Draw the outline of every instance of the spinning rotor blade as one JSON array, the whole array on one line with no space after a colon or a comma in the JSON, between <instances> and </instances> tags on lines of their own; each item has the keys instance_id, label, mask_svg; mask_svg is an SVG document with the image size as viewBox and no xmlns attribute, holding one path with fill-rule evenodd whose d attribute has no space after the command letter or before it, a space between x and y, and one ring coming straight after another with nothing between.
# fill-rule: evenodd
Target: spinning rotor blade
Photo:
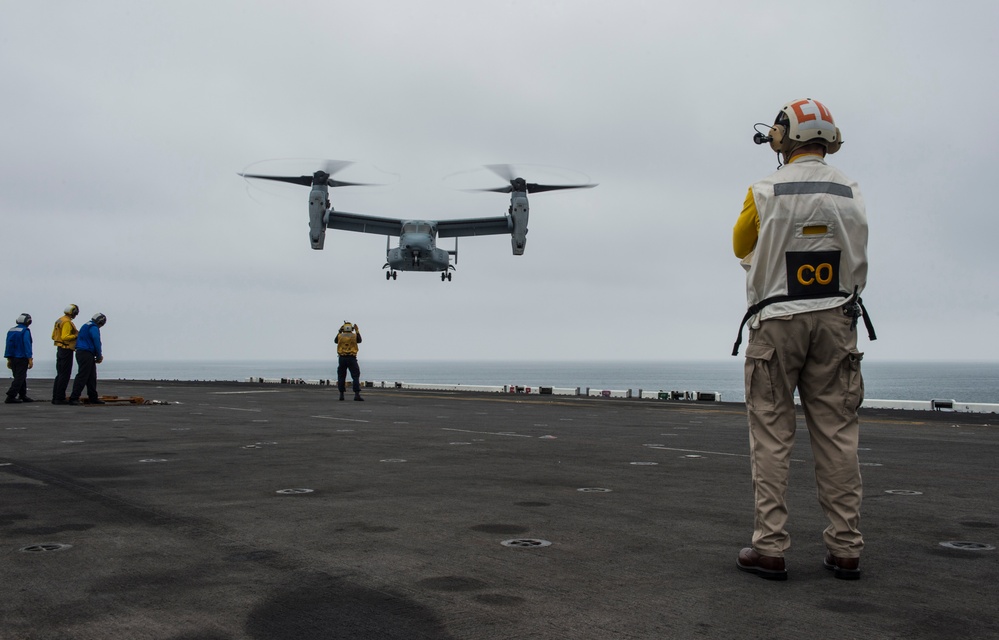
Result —
<instances>
[{"instance_id":1,"label":"spinning rotor blade","mask_svg":"<svg viewBox=\"0 0 999 640\"><path fill-rule=\"evenodd\" d=\"M323 167L311 175L293 176L275 176L269 175L237 173L242 177L283 182L305 186L324 183L331 187L360 186L381 186L373 183L364 183L336 180L330 177L354 163L350 161L344 161L328 160L324 162Z\"/></svg>"},{"instance_id":2,"label":"spinning rotor blade","mask_svg":"<svg viewBox=\"0 0 999 640\"><path fill-rule=\"evenodd\" d=\"M508 182L513 182L517 176L515 175L513 166L508 164L494 164L492 165L483 165L488 169Z\"/></svg>"},{"instance_id":3,"label":"spinning rotor blade","mask_svg":"<svg viewBox=\"0 0 999 640\"><path fill-rule=\"evenodd\" d=\"M246 178L260 179L284 182L306 186L311 185L314 177L310 176L288 177L238 173L239 176Z\"/></svg>"},{"instance_id":4,"label":"spinning rotor blade","mask_svg":"<svg viewBox=\"0 0 999 640\"><path fill-rule=\"evenodd\" d=\"M468 191L498 192L496 193L510 193L514 191L523 191L529 193L539 193L547 191L588 188L594 188L597 184L555 185L546 185L535 183L528 183L523 179L515 175L513 166L506 164L496 164L494 165L485 165L485 167L497 175L510 183L509 186L495 188L477 189L472 189Z\"/></svg>"}]
</instances>

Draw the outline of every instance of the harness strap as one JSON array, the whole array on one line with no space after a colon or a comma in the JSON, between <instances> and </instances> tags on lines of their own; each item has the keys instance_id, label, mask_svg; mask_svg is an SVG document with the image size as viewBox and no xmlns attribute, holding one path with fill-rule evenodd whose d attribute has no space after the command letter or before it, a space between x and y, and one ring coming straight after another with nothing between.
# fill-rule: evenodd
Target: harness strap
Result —
<instances>
[{"instance_id":1,"label":"harness strap","mask_svg":"<svg viewBox=\"0 0 999 640\"><path fill-rule=\"evenodd\" d=\"M863 318L868 334L869 340L874 341L877 339L872 321L863 303L862 299L858 296L857 302L862 312Z\"/></svg>"},{"instance_id":2,"label":"harness strap","mask_svg":"<svg viewBox=\"0 0 999 640\"><path fill-rule=\"evenodd\" d=\"M742 334L743 328L752 316L756 314L764 308L772 304L804 299L812 299L836 297L827 293L817 293L815 294L791 295L785 294L771 297L763 300L749 307L740 324L736 342L733 347L732 355L737 357L742 341ZM851 297L852 295L840 292L838 296L845 298Z\"/></svg>"}]
</instances>

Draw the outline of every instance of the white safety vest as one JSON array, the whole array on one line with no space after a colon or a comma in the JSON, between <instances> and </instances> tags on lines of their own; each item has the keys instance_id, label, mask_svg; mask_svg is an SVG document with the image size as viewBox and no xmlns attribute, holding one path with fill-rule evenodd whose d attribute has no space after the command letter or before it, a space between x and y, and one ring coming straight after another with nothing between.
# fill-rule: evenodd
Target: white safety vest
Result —
<instances>
[{"instance_id":1,"label":"white safety vest","mask_svg":"<svg viewBox=\"0 0 999 640\"><path fill-rule=\"evenodd\" d=\"M750 310L755 305L764 304L751 320L751 327L758 327L760 321L770 318L832 308L842 305L848 297L862 292L866 284L868 265L867 257L868 227L864 202L857 184L817 156L805 156L787 165L769 177L753 185L752 190L760 222L759 234L747 275L747 299Z\"/></svg>"}]
</instances>

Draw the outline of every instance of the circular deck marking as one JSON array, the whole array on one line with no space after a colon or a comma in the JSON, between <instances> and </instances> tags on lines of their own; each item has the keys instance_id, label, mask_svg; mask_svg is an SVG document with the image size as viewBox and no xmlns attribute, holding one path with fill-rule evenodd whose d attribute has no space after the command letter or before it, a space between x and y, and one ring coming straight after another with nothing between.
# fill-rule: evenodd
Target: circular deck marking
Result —
<instances>
[{"instance_id":1,"label":"circular deck marking","mask_svg":"<svg viewBox=\"0 0 999 640\"><path fill-rule=\"evenodd\" d=\"M680 457L683 458L692 459L697 458L702 458L705 456L694 454L688 454Z\"/></svg>"},{"instance_id":2,"label":"circular deck marking","mask_svg":"<svg viewBox=\"0 0 999 640\"><path fill-rule=\"evenodd\" d=\"M81 440L64 440L60 442L63 443L67 444L78 443L82 443L86 441Z\"/></svg>"},{"instance_id":3,"label":"circular deck marking","mask_svg":"<svg viewBox=\"0 0 999 640\"><path fill-rule=\"evenodd\" d=\"M148 459L140 459L139 462L142 463L164 463L169 461L167 459L157 458L150 458Z\"/></svg>"},{"instance_id":4,"label":"circular deck marking","mask_svg":"<svg viewBox=\"0 0 999 640\"><path fill-rule=\"evenodd\" d=\"M578 488L577 491L582 492L588 492L601 493L612 492L612 490L608 488L590 487Z\"/></svg>"},{"instance_id":5,"label":"circular deck marking","mask_svg":"<svg viewBox=\"0 0 999 640\"><path fill-rule=\"evenodd\" d=\"M251 444L249 445L245 445L241 448L246 449L258 449L263 448L256 444Z\"/></svg>"},{"instance_id":6,"label":"circular deck marking","mask_svg":"<svg viewBox=\"0 0 999 640\"><path fill-rule=\"evenodd\" d=\"M314 489L304 488L292 488L288 489L276 490L276 494L287 495L299 495L306 494L314 492Z\"/></svg>"},{"instance_id":7,"label":"circular deck marking","mask_svg":"<svg viewBox=\"0 0 999 640\"><path fill-rule=\"evenodd\" d=\"M73 546L69 544L55 543L39 543L26 546L19 549L19 551L29 553L40 553L67 550Z\"/></svg>"},{"instance_id":8,"label":"circular deck marking","mask_svg":"<svg viewBox=\"0 0 999 640\"><path fill-rule=\"evenodd\" d=\"M512 539L510 540L506 540L501 543L504 546L522 548L536 548L550 546L552 542L540 539Z\"/></svg>"},{"instance_id":9,"label":"circular deck marking","mask_svg":"<svg viewBox=\"0 0 999 640\"><path fill-rule=\"evenodd\" d=\"M918 491L910 490L886 490L885 493L896 495L904 495L909 496L922 495L922 492Z\"/></svg>"},{"instance_id":10,"label":"circular deck marking","mask_svg":"<svg viewBox=\"0 0 999 640\"><path fill-rule=\"evenodd\" d=\"M995 549L994 546L982 543L967 541L946 541L938 544L946 548L967 551L990 551Z\"/></svg>"},{"instance_id":11,"label":"circular deck marking","mask_svg":"<svg viewBox=\"0 0 999 640\"><path fill-rule=\"evenodd\" d=\"M632 462L628 463L631 465L638 466L655 466L659 464L660 463L654 462L638 461L640 462Z\"/></svg>"}]
</instances>

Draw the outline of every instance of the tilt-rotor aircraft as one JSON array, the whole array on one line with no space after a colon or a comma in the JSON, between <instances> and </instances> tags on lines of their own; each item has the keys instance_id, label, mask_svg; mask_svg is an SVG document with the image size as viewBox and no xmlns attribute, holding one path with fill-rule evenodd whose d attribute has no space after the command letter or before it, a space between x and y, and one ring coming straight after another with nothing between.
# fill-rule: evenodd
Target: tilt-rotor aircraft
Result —
<instances>
[{"instance_id":1,"label":"tilt-rotor aircraft","mask_svg":"<svg viewBox=\"0 0 999 640\"><path fill-rule=\"evenodd\" d=\"M295 176L277 176L241 173L241 177L283 182L312 187L309 199L309 222L311 247L316 250L323 250L326 228L387 236L386 279L396 279L399 271L441 272L441 281L450 281L455 267L451 260L457 261L457 238L463 236L511 234L513 255L522 255L525 249L529 213L528 194L567 189L592 188L597 184L551 185L532 183L514 175L511 165L487 165L487 168L508 182L507 186L471 190L511 194L508 214L503 216L440 220L424 220L381 217L334 210L329 199L329 188L350 186L374 186L369 184L336 180L331 176L353 163L333 161L311 175ZM439 238L455 238L455 250L438 248L435 241ZM390 238L399 237L398 247L391 247Z\"/></svg>"}]
</instances>

